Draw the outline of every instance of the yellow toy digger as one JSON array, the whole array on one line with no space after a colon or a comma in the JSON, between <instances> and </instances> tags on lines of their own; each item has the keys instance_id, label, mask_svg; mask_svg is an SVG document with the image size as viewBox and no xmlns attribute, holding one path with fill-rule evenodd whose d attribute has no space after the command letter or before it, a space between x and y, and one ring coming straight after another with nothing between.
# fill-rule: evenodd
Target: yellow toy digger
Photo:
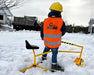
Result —
<instances>
[{"instance_id":1,"label":"yellow toy digger","mask_svg":"<svg viewBox=\"0 0 94 75\"><path fill-rule=\"evenodd\" d=\"M38 46L30 45L28 41L26 39L25 41L27 50L28 49L32 49L34 57L34 63L30 66L20 71L24 73L27 69L29 69L33 67L35 68L36 67L40 68L46 71L50 71L53 72L53 71L45 68L41 66L39 66L39 63L36 63L36 57L46 54L52 52L50 51L36 55L34 49L39 49L39 47ZM80 53L80 56L73 61L79 66L83 66L84 64L84 59L81 58L83 49L83 46L77 45L75 44L62 41L61 40L62 43L72 45L78 47L82 48L81 49L81 51L61 51L59 50L58 52L73 53Z\"/></svg>"}]
</instances>

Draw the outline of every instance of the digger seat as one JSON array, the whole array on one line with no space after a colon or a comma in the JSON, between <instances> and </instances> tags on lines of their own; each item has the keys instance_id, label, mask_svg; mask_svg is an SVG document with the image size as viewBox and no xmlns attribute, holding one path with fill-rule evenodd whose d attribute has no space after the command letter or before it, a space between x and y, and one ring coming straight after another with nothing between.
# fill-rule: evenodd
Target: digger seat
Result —
<instances>
[{"instance_id":1,"label":"digger seat","mask_svg":"<svg viewBox=\"0 0 94 75\"><path fill-rule=\"evenodd\" d=\"M25 41L27 50L28 49L39 49L39 47L34 45L30 45L30 44L26 39Z\"/></svg>"}]
</instances>

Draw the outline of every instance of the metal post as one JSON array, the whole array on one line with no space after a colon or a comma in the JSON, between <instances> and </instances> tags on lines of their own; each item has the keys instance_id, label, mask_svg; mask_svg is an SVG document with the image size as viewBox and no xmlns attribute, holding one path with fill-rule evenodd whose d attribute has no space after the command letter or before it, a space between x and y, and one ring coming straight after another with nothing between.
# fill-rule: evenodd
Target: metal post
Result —
<instances>
[{"instance_id":1,"label":"metal post","mask_svg":"<svg viewBox=\"0 0 94 75\"><path fill-rule=\"evenodd\" d=\"M31 50L33 50L34 58L34 65L36 65L36 57L34 49Z\"/></svg>"}]
</instances>

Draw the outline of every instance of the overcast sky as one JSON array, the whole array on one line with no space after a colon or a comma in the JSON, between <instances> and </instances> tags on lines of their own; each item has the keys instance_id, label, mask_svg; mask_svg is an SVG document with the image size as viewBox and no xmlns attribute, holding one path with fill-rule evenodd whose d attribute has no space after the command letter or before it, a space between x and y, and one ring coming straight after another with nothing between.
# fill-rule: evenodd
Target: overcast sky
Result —
<instances>
[{"instance_id":1,"label":"overcast sky","mask_svg":"<svg viewBox=\"0 0 94 75\"><path fill-rule=\"evenodd\" d=\"M63 17L64 21L66 21L67 24L72 24L79 25L88 26L88 21L89 23L90 18L94 18L94 0L26 0L24 3L24 5L17 9L13 9L11 10L14 16L22 16L26 15L27 16L35 16L39 18L39 20L43 21L46 17L47 18L49 12L49 8L52 3L55 2L60 2L62 4L63 8L62 19Z\"/></svg>"}]
</instances>

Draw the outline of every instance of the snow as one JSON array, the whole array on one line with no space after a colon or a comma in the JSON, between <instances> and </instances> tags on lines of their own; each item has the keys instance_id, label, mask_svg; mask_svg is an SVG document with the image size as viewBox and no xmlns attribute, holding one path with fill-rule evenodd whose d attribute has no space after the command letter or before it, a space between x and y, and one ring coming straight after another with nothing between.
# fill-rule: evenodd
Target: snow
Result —
<instances>
[{"instance_id":1,"label":"snow","mask_svg":"<svg viewBox=\"0 0 94 75\"><path fill-rule=\"evenodd\" d=\"M83 46L84 48L82 55L82 57L85 61L84 65L82 66L78 66L73 62L78 56L79 58L79 54L70 53L72 54L66 53L58 53L58 64L65 68L65 72L60 72L60 71L52 73L52 72L47 71L47 72L39 68L34 68L28 69L25 73L19 72L23 69L29 66L33 63L33 54L32 50L27 50L25 47L25 40L27 40L31 43L30 44L39 46L40 48L37 50L35 50L35 53L38 54L42 53L44 48L44 44L40 37L40 32L38 31L6 31L0 31L0 75L58 75L56 74L61 75L93 75L94 73L94 53L93 55L94 51L93 49L94 43L94 35L79 33L66 33L62 38L62 40L68 42ZM61 45L59 49L59 50L70 51L80 51L81 49L70 45L62 44ZM44 67L50 69L51 65L51 53L49 53L47 57L48 59L39 65ZM37 62L40 62L41 58L41 56L39 57L37 57Z\"/></svg>"},{"instance_id":2,"label":"snow","mask_svg":"<svg viewBox=\"0 0 94 75\"><path fill-rule=\"evenodd\" d=\"M13 31L13 29L14 31L13 26L10 26L6 24L7 25L0 25L0 31Z\"/></svg>"}]
</instances>

